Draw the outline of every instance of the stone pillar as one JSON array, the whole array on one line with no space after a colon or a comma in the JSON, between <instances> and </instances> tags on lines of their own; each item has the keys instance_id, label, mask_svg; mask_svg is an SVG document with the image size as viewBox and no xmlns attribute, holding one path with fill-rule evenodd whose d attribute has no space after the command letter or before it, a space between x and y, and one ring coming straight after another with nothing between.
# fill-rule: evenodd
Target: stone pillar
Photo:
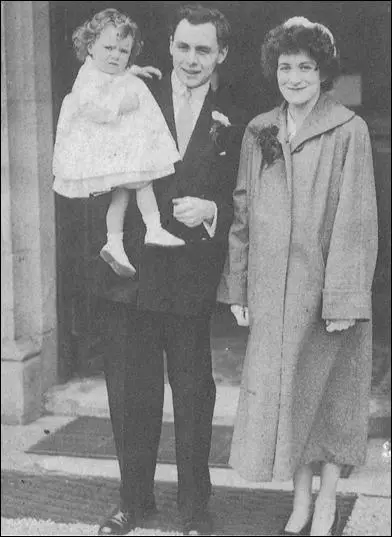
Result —
<instances>
[{"instance_id":1,"label":"stone pillar","mask_svg":"<svg viewBox=\"0 0 392 537\"><path fill-rule=\"evenodd\" d=\"M2 423L26 423L40 417L43 406L43 393L57 381L57 346L55 236L55 220L51 165L53 138L51 80L49 2L33 1L1 2L1 103L2 111L1 134L1 237L2 346L1 363Z\"/></svg>"}]
</instances>

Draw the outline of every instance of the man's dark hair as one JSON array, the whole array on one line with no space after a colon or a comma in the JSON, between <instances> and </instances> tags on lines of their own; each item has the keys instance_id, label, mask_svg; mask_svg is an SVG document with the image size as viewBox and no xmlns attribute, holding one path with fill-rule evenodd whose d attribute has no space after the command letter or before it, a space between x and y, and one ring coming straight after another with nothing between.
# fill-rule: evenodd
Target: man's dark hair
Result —
<instances>
[{"instance_id":1,"label":"man's dark hair","mask_svg":"<svg viewBox=\"0 0 392 537\"><path fill-rule=\"evenodd\" d=\"M187 20L190 24L195 25L210 23L214 25L216 29L218 44L221 50L228 47L231 30L230 24L225 15L217 9L204 6L200 4L188 4L178 8L174 14L170 26L170 36L173 37L179 23L183 20Z\"/></svg>"}]
</instances>

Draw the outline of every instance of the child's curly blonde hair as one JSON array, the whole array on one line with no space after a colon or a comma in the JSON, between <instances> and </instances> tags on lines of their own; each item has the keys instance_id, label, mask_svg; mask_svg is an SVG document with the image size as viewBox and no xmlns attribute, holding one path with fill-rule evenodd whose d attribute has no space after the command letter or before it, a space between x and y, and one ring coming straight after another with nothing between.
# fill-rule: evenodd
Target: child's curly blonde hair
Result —
<instances>
[{"instance_id":1,"label":"child's curly blonde hair","mask_svg":"<svg viewBox=\"0 0 392 537\"><path fill-rule=\"evenodd\" d=\"M129 67L141 51L143 44L140 31L136 23L128 16L115 9L109 8L98 13L75 30L72 36L73 43L77 58L83 63L89 54L89 48L96 40L107 25L113 25L118 31L118 39L124 39L131 35L133 41L133 45L128 64Z\"/></svg>"}]
</instances>

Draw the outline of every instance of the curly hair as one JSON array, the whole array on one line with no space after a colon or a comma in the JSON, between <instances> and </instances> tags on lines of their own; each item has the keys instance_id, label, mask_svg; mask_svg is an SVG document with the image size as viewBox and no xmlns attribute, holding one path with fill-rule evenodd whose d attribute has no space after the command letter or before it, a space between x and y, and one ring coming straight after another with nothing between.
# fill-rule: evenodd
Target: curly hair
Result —
<instances>
[{"instance_id":1,"label":"curly hair","mask_svg":"<svg viewBox=\"0 0 392 537\"><path fill-rule=\"evenodd\" d=\"M332 35L326 28L318 24L313 24L310 26L299 25L294 24L289 26L282 24L268 32L262 47L262 64L263 74L270 83L277 86L277 79L276 75L279 57L283 54L297 54L301 52L305 52L317 63L321 76L324 80L321 83L321 90L326 91L330 90L340 71L340 66L339 57L333 40L331 39Z\"/></svg>"},{"instance_id":2,"label":"curly hair","mask_svg":"<svg viewBox=\"0 0 392 537\"><path fill-rule=\"evenodd\" d=\"M124 39L131 35L133 42L132 49L128 63L128 66L132 64L142 49L143 44L140 31L136 23L128 16L115 9L110 8L102 11L96 14L75 30L72 36L73 44L77 58L83 63L89 54L88 49L97 39L107 25L113 25L118 31L118 39Z\"/></svg>"},{"instance_id":3,"label":"curly hair","mask_svg":"<svg viewBox=\"0 0 392 537\"><path fill-rule=\"evenodd\" d=\"M175 12L170 24L170 36L173 37L179 23L184 19L193 25L197 25L210 23L214 25L216 29L218 45L221 50L222 50L228 47L231 34L231 29L230 24L225 15L217 9L204 6L200 4L188 4L180 7Z\"/></svg>"}]
</instances>

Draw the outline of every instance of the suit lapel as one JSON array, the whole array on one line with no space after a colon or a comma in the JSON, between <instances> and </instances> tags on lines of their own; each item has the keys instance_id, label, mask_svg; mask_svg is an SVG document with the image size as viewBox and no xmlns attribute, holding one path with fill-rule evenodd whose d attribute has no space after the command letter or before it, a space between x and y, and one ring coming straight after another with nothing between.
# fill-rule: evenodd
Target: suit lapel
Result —
<instances>
[{"instance_id":1,"label":"suit lapel","mask_svg":"<svg viewBox=\"0 0 392 537\"><path fill-rule=\"evenodd\" d=\"M183 158L184 164L196 154L200 152L200 149L206 145L206 136L209 131L211 123L211 116L213 105L213 93L210 89L205 99L200 113ZM160 87L160 91L156 98L171 133L178 146L174 111L172 85L170 76L165 76Z\"/></svg>"},{"instance_id":2,"label":"suit lapel","mask_svg":"<svg viewBox=\"0 0 392 537\"><path fill-rule=\"evenodd\" d=\"M164 117L174 140L177 142L177 135L175 122L173 100L171 78L170 76L165 76L160 87L161 92L157 96L157 101L162 111Z\"/></svg>"},{"instance_id":3,"label":"suit lapel","mask_svg":"<svg viewBox=\"0 0 392 537\"><path fill-rule=\"evenodd\" d=\"M203 152L208 159L208 149L212 147L213 143L209 135L213 106L213 94L210 89L205 99L203 105L182 160L176 164L176 172L170 184L165 186L165 197L168 199L182 195L183 188L187 190L186 184L190 181L194 182L199 167L198 163L203 159ZM166 76L160 85L160 89L155 96L171 133L178 146L173 101L173 93L171 81L171 76Z\"/></svg>"}]
</instances>

